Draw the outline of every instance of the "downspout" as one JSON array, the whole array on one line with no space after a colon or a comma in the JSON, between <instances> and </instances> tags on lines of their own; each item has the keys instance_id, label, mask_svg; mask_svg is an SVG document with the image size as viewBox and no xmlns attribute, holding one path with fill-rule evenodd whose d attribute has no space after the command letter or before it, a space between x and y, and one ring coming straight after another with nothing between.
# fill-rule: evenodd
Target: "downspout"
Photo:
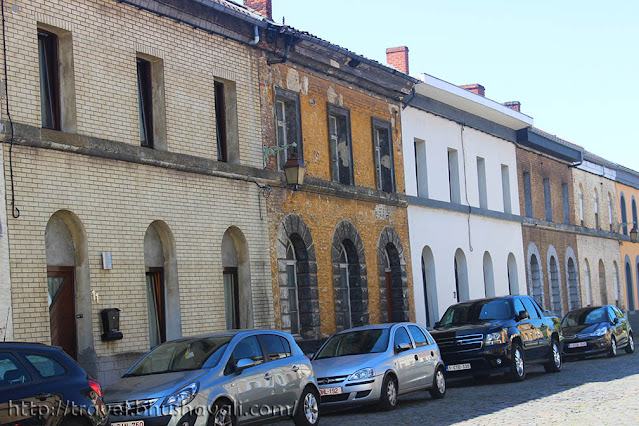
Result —
<instances>
[{"instance_id":1,"label":"downspout","mask_svg":"<svg viewBox=\"0 0 639 426\"><path fill-rule=\"evenodd\" d=\"M270 65L284 63L286 62L288 57L293 40L293 35L288 33L289 37L287 41L285 50L283 55L280 59L267 61L267 64Z\"/></svg>"},{"instance_id":2,"label":"downspout","mask_svg":"<svg viewBox=\"0 0 639 426\"><path fill-rule=\"evenodd\" d=\"M254 27L254 38L247 43L252 46L258 45L256 44L259 43L260 39L258 26L256 24Z\"/></svg>"},{"instance_id":3,"label":"downspout","mask_svg":"<svg viewBox=\"0 0 639 426\"><path fill-rule=\"evenodd\" d=\"M574 163L568 166L571 168L578 167L583 163L583 152L580 152L580 160L576 163Z\"/></svg>"}]
</instances>

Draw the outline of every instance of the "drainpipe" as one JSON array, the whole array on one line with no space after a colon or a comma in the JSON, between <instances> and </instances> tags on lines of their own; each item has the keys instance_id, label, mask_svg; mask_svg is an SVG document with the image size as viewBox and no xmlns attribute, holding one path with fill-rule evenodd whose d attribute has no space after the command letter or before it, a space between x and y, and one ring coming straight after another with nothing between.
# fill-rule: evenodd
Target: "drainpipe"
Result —
<instances>
[{"instance_id":1,"label":"drainpipe","mask_svg":"<svg viewBox=\"0 0 639 426\"><path fill-rule=\"evenodd\" d=\"M254 27L254 38L248 42L248 44L253 46L258 44L260 40L260 39L258 26L256 24Z\"/></svg>"},{"instance_id":2,"label":"drainpipe","mask_svg":"<svg viewBox=\"0 0 639 426\"><path fill-rule=\"evenodd\" d=\"M282 63L285 63L287 60L293 40L293 36L292 34L288 34L289 36L283 56L279 59L275 60L271 60L267 61L267 64L270 65Z\"/></svg>"}]
</instances>

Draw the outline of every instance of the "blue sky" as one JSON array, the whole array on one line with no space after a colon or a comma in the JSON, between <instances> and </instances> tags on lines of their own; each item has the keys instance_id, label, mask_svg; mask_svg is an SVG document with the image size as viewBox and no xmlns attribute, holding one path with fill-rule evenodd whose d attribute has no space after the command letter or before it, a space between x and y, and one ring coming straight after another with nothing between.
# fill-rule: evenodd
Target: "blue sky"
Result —
<instances>
[{"instance_id":1,"label":"blue sky","mask_svg":"<svg viewBox=\"0 0 639 426\"><path fill-rule=\"evenodd\" d=\"M486 97L499 102L518 101L522 102L522 112L533 117L536 127L581 146L611 161L639 171L639 134L635 129L639 116L636 98L639 85L639 1L630 0L605 2L564 0L547 1L467 0L412 1L352 0L273 0L273 18L280 23L284 16L287 24L325 39L372 59L385 63L385 48L405 45L409 47L410 74L424 72L457 85L479 83L486 87Z\"/></svg>"}]
</instances>

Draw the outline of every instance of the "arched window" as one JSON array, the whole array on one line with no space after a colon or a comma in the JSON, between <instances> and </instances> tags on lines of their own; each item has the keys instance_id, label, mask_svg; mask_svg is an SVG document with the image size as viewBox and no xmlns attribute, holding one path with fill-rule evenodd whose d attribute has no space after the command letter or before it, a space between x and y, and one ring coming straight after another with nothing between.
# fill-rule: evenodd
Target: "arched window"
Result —
<instances>
[{"instance_id":1,"label":"arched window","mask_svg":"<svg viewBox=\"0 0 639 426\"><path fill-rule=\"evenodd\" d=\"M608 304L607 297L605 270L604 264L602 260L600 260L598 265L599 279L600 301L600 305L604 305Z\"/></svg>"},{"instance_id":2,"label":"arched window","mask_svg":"<svg viewBox=\"0 0 639 426\"><path fill-rule=\"evenodd\" d=\"M586 306L591 306L592 304L591 285L591 280L590 269L589 264L587 259L585 259L584 262L584 278L585 282L584 285L586 296Z\"/></svg>"},{"instance_id":3,"label":"arched window","mask_svg":"<svg viewBox=\"0 0 639 426\"><path fill-rule=\"evenodd\" d=\"M287 239L286 256L284 263L286 268L286 275L288 299L288 316L290 319L290 333L296 335L300 334L300 330L299 326L300 322L299 301L297 262L295 251L293 244L290 239Z\"/></svg>"},{"instance_id":4,"label":"arched window","mask_svg":"<svg viewBox=\"0 0 639 426\"><path fill-rule=\"evenodd\" d=\"M507 273L509 288L509 295L518 295L519 293L518 273L516 260L514 254L509 253L507 260Z\"/></svg>"},{"instance_id":5,"label":"arched window","mask_svg":"<svg viewBox=\"0 0 639 426\"><path fill-rule=\"evenodd\" d=\"M530 258L531 287L531 295L537 302L541 307L545 307L545 303L543 295L543 286L541 278L541 271L538 258L535 254L532 254Z\"/></svg>"},{"instance_id":6,"label":"arched window","mask_svg":"<svg viewBox=\"0 0 639 426\"><path fill-rule=\"evenodd\" d=\"M594 209L595 225L595 229L599 229L600 228L599 219L599 212L598 195L597 191L595 188L594 195Z\"/></svg>"},{"instance_id":7,"label":"arched window","mask_svg":"<svg viewBox=\"0 0 639 426\"><path fill-rule=\"evenodd\" d=\"M454 260L455 279L456 287L456 301L461 302L466 301L470 299L469 288L468 276L468 272L465 254L462 249L457 249Z\"/></svg>"},{"instance_id":8,"label":"arched window","mask_svg":"<svg viewBox=\"0 0 639 426\"><path fill-rule=\"evenodd\" d=\"M435 263L432 251L429 246L425 246L422 255L422 271L424 290L425 317L426 326L433 326L434 324L439 318L437 302L436 285Z\"/></svg>"},{"instance_id":9,"label":"arched window","mask_svg":"<svg viewBox=\"0 0 639 426\"><path fill-rule=\"evenodd\" d=\"M622 192L620 196L620 201L621 217L623 233L624 235L628 235L627 220L626 204L624 196Z\"/></svg>"},{"instance_id":10,"label":"arched window","mask_svg":"<svg viewBox=\"0 0 639 426\"><path fill-rule=\"evenodd\" d=\"M349 262L346 250L342 242L340 249L339 260L340 279L342 295L342 303L343 325L345 329L352 327L352 313L350 293L349 268Z\"/></svg>"},{"instance_id":11,"label":"arched window","mask_svg":"<svg viewBox=\"0 0 639 426\"><path fill-rule=\"evenodd\" d=\"M636 201L634 196L632 196L631 208L632 212L633 226L636 227L637 227L638 220L637 217L637 208Z\"/></svg>"},{"instance_id":12,"label":"arched window","mask_svg":"<svg viewBox=\"0 0 639 426\"><path fill-rule=\"evenodd\" d=\"M563 315L562 303L561 296L561 290L560 273L558 265L555 256L550 256L549 267L550 289L551 310L562 318Z\"/></svg>"},{"instance_id":13,"label":"arched window","mask_svg":"<svg viewBox=\"0 0 639 426\"><path fill-rule=\"evenodd\" d=\"M570 257L567 262L568 293L569 299L569 310L577 309L581 307L579 291L579 287L577 277L577 270L574 259Z\"/></svg>"},{"instance_id":14,"label":"arched window","mask_svg":"<svg viewBox=\"0 0 639 426\"><path fill-rule=\"evenodd\" d=\"M492 260L490 253L486 251L483 257L483 270L485 293L485 297L496 297L494 278L494 274Z\"/></svg>"},{"instance_id":15,"label":"arched window","mask_svg":"<svg viewBox=\"0 0 639 426\"><path fill-rule=\"evenodd\" d=\"M628 310L633 310L635 309L633 285L632 270L628 257L626 257L625 268L626 285L627 299L627 304L626 306Z\"/></svg>"}]
</instances>

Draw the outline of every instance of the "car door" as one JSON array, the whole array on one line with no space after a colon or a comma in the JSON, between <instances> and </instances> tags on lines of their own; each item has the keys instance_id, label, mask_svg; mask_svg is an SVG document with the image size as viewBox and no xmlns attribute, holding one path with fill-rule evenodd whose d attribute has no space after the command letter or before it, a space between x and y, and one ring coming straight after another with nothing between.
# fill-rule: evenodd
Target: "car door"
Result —
<instances>
[{"instance_id":1,"label":"car door","mask_svg":"<svg viewBox=\"0 0 639 426\"><path fill-rule=\"evenodd\" d=\"M266 352L272 376L271 382L272 392L267 401L268 406L272 408L274 415L287 414L294 407L301 389L302 379L299 366L294 364L289 343L285 338L274 334L260 334L259 338Z\"/></svg>"},{"instance_id":2,"label":"car door","mask_svg":"<svg viewBox=\"0 0 639 426\"><path fill-rule=\"evenodd\" d=\"M536 339L535 348L535 357L542 357L548 354L551 349L550 346L550 340L552 333L552 331L544 321L540 310L536 307L533 299L528 296L523 296L521 299L530 317L530 323L534 326Z\"/></svg>"},{"instance_id":3,"label":"car door","mask_svg":"<svg viewBox=\"0 0 639 426\"><path fill-rule=\"evenodd\" d=\"M420 374L416 368L418 356L408 332L404 326L399 326L395 329L393 341L394 359L398 377L398 387L400 393L414 389L416 386L416 379ZM408 350L401 350L399 346L407 345Z\"/></svg>"},{"instance_id":4,"label":"car door","mask_svg":"<svg viewBox=\"0 0 639 426\"><path fill-rule=\"evenodd\" d=\"M538 351L539 331L534 321L529 318L517 321L517 326L522 341L524 353L526 359L534 359L538 357ZM516 318L521 312L527 312L521 298L516 297L512 299L513 301L513 306Z\"/></svg>"},{"instance_id":5,"label":"car door","mask_svg":"<svg viewBox=\"0 0 639 426\"><path fill-rule=\"evenodd\" d=\"M625 323L618 319L616 315L611 306L606 306L606 314L609 322L613 330L613 334L615 337L618 346L622 346L626 344L627 338L627 333L625 329Z\"/></svg>"},{"instance_id":6,"label":"car door","mask_svg":"<svg viewBox=\"0 0 639 426\"><path fill-rule=\"evenodd\" d=\"M260 344L256 336L248 336L239 341L233 350L231 359L229 360L230 366L226 367L236 375L233 384L235 388L237 405L237 417L240 422L261 420L266 417L265 408L273 392L271 365L265 362L265 357ZM243 359L249 359L253 361L254 365L240 372L236 370L237 363Z\"/></svg>"},{"instance_id":7,"label":"car door","mask_svg":"<svg viewBox=\"0 0 639 426\"><path fill-rule=\"evenodd\" d=\"M616 317L618 318L619 324L622 327L622 331L625 337L626 341L627 341L631 332L631 328L628 320L621 310L620 311L617 307L613 306L612 309Z\"/></svg>"},{"instance_id":8,"label":"car door","mask_svg":"<svg viewBox=\"0 0 639 426\"><path fill-rule=\"evenodd\" d=\"M407 326L415 346L415 352L418 358L416 360L416 368L418 371L416 372L415 385L421 387L431 386L435 367L435 347L434 342L430 342L426 335L425 331L421 329L418 325L412 324Z\"/></svg>"}]
</instances>

